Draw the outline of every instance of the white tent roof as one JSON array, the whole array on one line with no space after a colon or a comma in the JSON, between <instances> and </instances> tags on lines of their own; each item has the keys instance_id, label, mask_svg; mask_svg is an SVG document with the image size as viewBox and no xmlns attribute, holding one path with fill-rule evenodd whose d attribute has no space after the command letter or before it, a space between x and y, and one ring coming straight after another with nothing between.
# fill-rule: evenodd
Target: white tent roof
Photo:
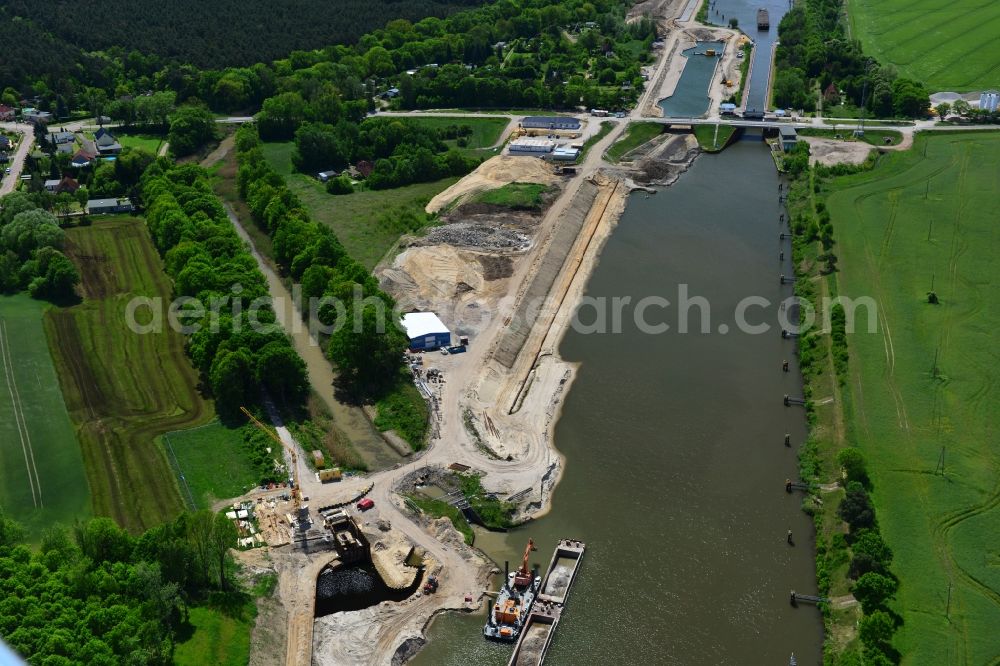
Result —
<instances>
[{"instance_id":1,"label":"white tent roof","mask_svg":"<svg viewBox=\"0 0 1000 666\"><path fill-rule=\"evenodd\" d=\"M437 333L451 333L445 325L434 313L430 312L405 313L402 318L402 324L407 334L408 338L413 339Z\"/></svg>"}]
</instances>

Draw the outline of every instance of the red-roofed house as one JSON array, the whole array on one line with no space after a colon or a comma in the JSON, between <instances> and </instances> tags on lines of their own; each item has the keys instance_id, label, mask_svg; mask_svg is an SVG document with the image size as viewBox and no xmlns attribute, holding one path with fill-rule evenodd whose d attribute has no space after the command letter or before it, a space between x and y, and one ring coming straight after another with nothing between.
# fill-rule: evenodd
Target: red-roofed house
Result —
<instances>
[{"instance_id":1,"label":"red-roofed house","mask_svg":"<svg viewBox=\"0 0 1000 666\"><path fill-rule=\"evenodd\" d=\"M15 118L15 111L13 108L6 105L0 104L0 121L13 121Z\"/></svg>"}]
</instances>

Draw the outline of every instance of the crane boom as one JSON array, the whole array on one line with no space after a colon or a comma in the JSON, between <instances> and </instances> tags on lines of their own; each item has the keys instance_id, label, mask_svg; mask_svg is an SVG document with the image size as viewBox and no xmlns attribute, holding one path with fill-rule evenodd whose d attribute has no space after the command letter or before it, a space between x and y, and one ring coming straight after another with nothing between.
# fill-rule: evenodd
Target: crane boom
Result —
<instances>
[{"instance_id":1,"label":"crane boom","mask_svg":"<svg viewBox=\"0 0 1000 666\"><path fill-rule=\"evenodd\" d=\"M301 504L299 490L299 482L297 464L297 455L293 447L286 445L274 432L258 419L245 407L241 406L240 409L248 418L254 426L265 433L280 446L290 454L292 462L291 474L293 483L292 494L295 509L297 514L301 508Z\"/></svg>"}]
</instances>

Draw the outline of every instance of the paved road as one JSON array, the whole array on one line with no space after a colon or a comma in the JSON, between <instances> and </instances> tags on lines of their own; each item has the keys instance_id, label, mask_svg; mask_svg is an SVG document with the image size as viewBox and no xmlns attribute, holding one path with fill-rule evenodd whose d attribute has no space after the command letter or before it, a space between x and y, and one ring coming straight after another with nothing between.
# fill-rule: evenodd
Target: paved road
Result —
<instances>
[{"instance_id":1,"label":"paved road","mask_svg":"<svg viewBox=\"0 0 1000 666\"><path fill-rule=\"evenodd\" d=\"M10 162L4 166L4 170L9 167L12 173L4 175L0 187L0 197L15 190L24 167L25 161L34 143L34 132L31 125L18 123L0 123L0 127L7 131L21 132L22 137Z\"/></svg>"}]
</instances>

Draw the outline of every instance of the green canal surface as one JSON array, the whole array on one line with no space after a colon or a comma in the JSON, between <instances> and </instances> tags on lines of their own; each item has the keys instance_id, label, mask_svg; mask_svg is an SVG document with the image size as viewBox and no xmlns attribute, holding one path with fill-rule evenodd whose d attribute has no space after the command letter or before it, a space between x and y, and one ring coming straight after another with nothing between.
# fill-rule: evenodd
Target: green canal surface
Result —
<instances>
[{"instance_id":1,"label":"green canal surface","mask_svg":"<svg viewBox=\"0 0 1000 666\"><path fill-rule=\"evenodd\" d=\"M815 606L790 607L789 592L816 593L811 521L800 509L801 495L784 493L784 479L797 477L796 448L807 432L802 408L783 406L782 395L802 395L792 341L781 339L778 302L791 294L791 285L780 286L779 273L791 274L790 264L779 262L779 179L765 145L758 138L738 142L718 155L701 155L676 184L651 197L636 193L604 250L586 289L589 297L662 295L672 306L647 309L647 322L670 324L670 331L657 335L642 333L627 310L621 334L568 333L560 347L563 358L581 364L556 429L555 442L568 461L550 514L508 534L485 534L476 543L498 563L518 561L529 536L540 546L531 560L545 566L559 537L584 539L589 546L546 663L553 665L600 664L787 664L793 652L802 666L821 663L822 623ZM482 614L444 614L429 627L429 643L412 663L422 665L503 665L510 659L511 647L487 643L481 636ZM698 307L691 310L688 333L678 332L678 289L681 284L710 303L709 331L702 333ZM766 297L773 305L748 310L746 320L771 325L768 334L742 333L735 327L737 303L749 296ZM781 372L782 359L792 360L792 373ZM579 319L590 323L594 312L583 309ZM794 447L783 446L784 433L790 433ZM787 530L793 531L795 546L786 543Z\"/></svg>"}]
</instances>

